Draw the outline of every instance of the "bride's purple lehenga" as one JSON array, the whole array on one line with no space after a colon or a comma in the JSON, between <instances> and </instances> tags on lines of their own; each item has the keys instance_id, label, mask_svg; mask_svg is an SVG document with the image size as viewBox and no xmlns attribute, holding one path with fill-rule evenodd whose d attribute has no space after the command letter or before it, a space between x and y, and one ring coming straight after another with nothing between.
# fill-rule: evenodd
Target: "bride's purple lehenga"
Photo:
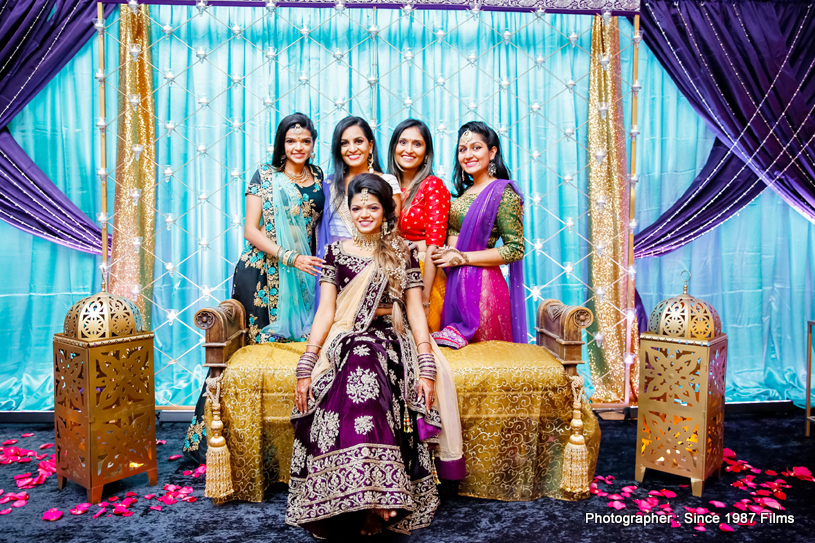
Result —
<instances>
[{"instance_id":1,"label":"bride's purple lehenga","mask_svg":"<svg viewBox=\"0 0 815 543\"><path fill-rule=\"evenodd\" d=\"M386 278L372 272L357 309L352 329L338 335L324 346L330 366L312 382L313 400L309 400L307 413L296 412L292 417L295 435L292 458L286 523L303 527L320 537L340 529L361 526L370 509L397 510L397 516L384 527L404 533L429 525L439 502L433 469L433 459L428 444L440 430L440 417L434 409L427 413L417 394L416 349L410 334L399 334L394 330L390 316L375 316L376 307L394 303L386 291ZM321 280L335 284L339 294L372 263L373 259L346 253L340 241L328 245ZM406 267L407 277L405 289L423 287L416 249L412 246Z\"/></svg>"}]
</instances>

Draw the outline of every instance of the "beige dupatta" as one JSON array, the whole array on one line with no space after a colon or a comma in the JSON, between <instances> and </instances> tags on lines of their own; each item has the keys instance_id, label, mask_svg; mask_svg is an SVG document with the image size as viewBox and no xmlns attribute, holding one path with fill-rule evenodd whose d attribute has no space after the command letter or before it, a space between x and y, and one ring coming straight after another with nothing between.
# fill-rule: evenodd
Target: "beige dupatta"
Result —
<instances>
[{"instance_id":1,"label":"beige dupatta","mask_svg":"<svg viewBox=\"0 0 815 543\"><path fill-rule=\"evenodd\" d=\"M439 435L439 459L446 462L460 460L463 456L463 445L461 431L461 424L454 381L451 367L433 339L430 339L432 351L435 357L437 372L435 384L435 398L433 407L438 411L442 422L442 429ZM337 336L351 331L368 286L374 276L375 264L368 266L351 281L347 285L337 297L334 322L324 343L324 348L312 372L312 380L316 381L319 376L330 368L331 364L326 354L329 347ZM415 350L415 341L410 331L406 335L411 348ZM413 371L418 375L418 368L414 363Z\"/></svg>"}]
</instances>

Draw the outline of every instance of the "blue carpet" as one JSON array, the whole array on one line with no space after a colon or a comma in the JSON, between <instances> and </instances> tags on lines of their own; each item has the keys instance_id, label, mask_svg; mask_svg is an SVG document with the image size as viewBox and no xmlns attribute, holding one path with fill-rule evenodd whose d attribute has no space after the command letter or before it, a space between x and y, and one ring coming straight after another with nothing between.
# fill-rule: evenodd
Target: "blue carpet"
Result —
<instances>
[{"instance_id":1,"label":"blue carpet","mask_svg":"<svg viewBox=\"0 0 815 543\"><path fill-rule=\"evenodd\" d=\"M106 486L104 496L123 499L127 492L163 494L163 485L193 486L196 503L179 502L154 512L147 507L157 502L141 499L129 508L135 513L132 517L106 516L91 518L96 506L83 516L71 516L67 510L87 500L85 490L70 482L62 491L57 489L55 474L42 485L29 490L28 504L0 518L0 542L188 542L314 542L306 532L283 524L287 488L280 484L271 489L263 503L231 503L216 507L203 497L203 480L183 475L196 467L167 459L180 452L187 425L165 423L158 426L158 438L167 442L159 447L159 486L149 488L146 475L137 476ZM786 489L787 499L780 502L795 521L790 525L762 523L752 527L734 526L735 533L723 533L717 525L707 524L707 532L697 532L687 523L678 528L657 524L627 527L617 524L586 524L586 513L614 514L606 498L596 497L577 503L542 498L533 502L508 503L456 496L453 489L444 486L441 506L432 525L408 537L387 534L375 538L349 537L345 541L402 541L444 543L548 541L606 543L638 541L702 541L714 538L740 542L815 541L815 483L786 477L792 488ZM801 464L815 470L815 437L805 438L802 410L787 413L734 415L726 419L725 445L759 469L781 471ZM601 421L602 439L597 475L615 475L610 494L634 482L636 423L629 421ZM713 508L708 502L716 499L729 505L725 511L735 511L730 504L751 495L730 485L745 474L726 473L720 481L708 480L703 499L693 497L685 479L650 471L634 497L645 498L648 490L670 489L678 494L671 500L674 510L684 515L684 506ZM40 444L53 442L53 429L46 425L5 425L0 426L0 441L18 439L16 446L37 450ZM0 486L6 493L17 491L13 476L35 470L35 464L0 465ZM57 507L66 514L55 522L42 521L42 512ZM623 514L634 514L636 507L629 498ZM762 474L755 477L760 481L775 479ZM22 438L24 432L35 432L34 437Z\"/></svg>"}]
</instances>

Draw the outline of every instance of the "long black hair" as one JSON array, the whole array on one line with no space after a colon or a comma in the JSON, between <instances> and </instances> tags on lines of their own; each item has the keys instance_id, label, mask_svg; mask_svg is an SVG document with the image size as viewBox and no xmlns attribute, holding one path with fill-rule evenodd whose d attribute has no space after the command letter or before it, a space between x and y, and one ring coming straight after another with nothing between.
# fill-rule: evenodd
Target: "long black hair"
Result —
<instances>
[{"instance_id":1,"label":"long black hair","mask_svg":"<svg viewBox=\"0 0 815 543\"><path fill-rule=\"evenodd\" d=\"M343 133L350 127L357 126L362 130L364 135L372 144L372 148L370 153L373 159L372 167L377 173L382 171L378 155L378 149L373 131L367 121L360 117L354 116L348 116L340 121L335 127L332 139L331 149L333 176L334 182L332 183L333 197L335 209L339 209L339 205L345 197L345 189L344 178L347 167L343 160L341 149L341 141Z\"/></svg>"},{"instance_id":2,"label":"long black hair","mask_svg":"<svg viewBox=\"0 0 815 543\"><path fill-rule=\"evenodd\" d=\"M497 148L496 154L493 160L496 168L495 177L499 179L510 179L510 173L502 155L500 140L497 133L485 123L480 121L471 121L461 126L458 132L458 136L454 158L454 176L453 183L458 196L460 196L469 188L473 186L474 182L473 178L463 170L458 159L458 148L459 142L463 133L468 130L472 133L479 134L482 138L489 149Z\"/></svg>"},{"instance_id":3,"label":"long black hair","mask_svg":"<svg viewBox=\"0 0 815 543\"><path fill-rule=\"evenodd\" d=\"M299 124L304 130L308 130L315 145L315 147L318 135L316 128L310 118L300 112L296 112L283 118L278 125L276 132L273 148L271 166L278 171L282 171L284 167L286 158L285 151L285 140L287 132L296 125ZM311 166L311 156L306 160L306 166Z\"/></svg>"},{"instance_id":4,"label":"long black hair","mask_svg":"<svg viewBox=\"0 0 815 543\"><path fill-rule=\"evenodd\" d=\"M408 189L408 191L403 201L403 208L408 209L412 201L418 192L422 181L433 173L432 169L434 157L434 152L432 136L430 131L425 123L416 119L406 119L397 126L394 131L389 145L387 158L388 166L388 172L396 177L401 185L402 181L402 171L396 160L395 152L399 141L404 131L410 128L416 128L424 141L426 146L425 158L423 163L418 170Z\"/></svg>"},{"instance_id":5,"label":"long black hair","mask_svg":"<svg viewBox=\"0 0 815 543\"><path fill-rule=\"evenodd\" d=\"M400 236L397 226L396 206L393 197L393 189L380 175L369 173L363 173L356 176L349 185L347 193L347 202L350 208L352 198L366 189L369 195L374 196L379 201L383 208L382 235L374 252L374 260L379 270L387 279L389 292L394 301L392 309L392 319L395 330L401 333L405 331L404 317L405 313L401 303L406 276L406 260L408 256L408 249L407 244Z\"/></svg>"}]
</instances>

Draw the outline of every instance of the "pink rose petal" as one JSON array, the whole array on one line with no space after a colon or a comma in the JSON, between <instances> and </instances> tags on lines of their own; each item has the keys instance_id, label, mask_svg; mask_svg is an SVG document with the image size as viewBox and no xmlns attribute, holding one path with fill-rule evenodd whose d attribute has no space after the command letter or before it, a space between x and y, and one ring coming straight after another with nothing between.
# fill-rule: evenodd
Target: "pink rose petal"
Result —
<instances>
[{"instance_id":1,"label":"pink rose petal","mask_svg":"<svg viewBox=\"0 0 815 543\"><path fill-rule=\"evenodd\" d=\"M166 444L166 440L156 440L156 445L162 445Z\"/></svg>"},{"instance_id":2,"label":"pink rose petal","mask_svg":"<svg viewBox=\"0 0 815 543\"><path fill-rule=\"evenodd\" d=\"M25 438L34 436L36 434L32 433L25 433L21 435L21 437Z\"/></svg>"},{"instance_id":3,"label":"pink rose petal","mask_svg":"<svg viewBox=\"0 0 815 543\"><path fill-rule=\"evenodd\" d=\"M118 501L118 497L116 496L110 496L107 501L110 502L114 502Z\"/></svg>"},{"instance_id":4,"label":"pink rose petal","mask_svg":"<svg viewBox=\"0 0 815 543\"><path fill-rule=\"evenodd\" d=\"M197 501L197 498L193 496L188 496L190 497L183 498L183 501L190 503L193 503ZM624 507L625 507L624 503L623 506ZM620 503L622 502L617 502Z\"/></svg>"},{"instance_id":5,"label":"pink rose petal","mask_svg":"<svg viewBox=\"0 0 815 543\"><path fill-rule=\"evenodd\" d=\"M3 445L6 446L13 445L17 443L17 440L15 439L11 439L3 442Z\"/></svg>"},{"instance_id":6,"label":"pink rose petal","mask_svg":"<svg viewBox=\"0 0 815 543\"><path fill-rule=\"evenodd\" d=\"M721 508L725 508L727 506L722 502L713 500L713 501L708 502L715 507Z\"/></svg>"},{"instance_id":7,"label":"pink rose petal","mask_svg":"<svg viewBox=\"0 0 815 543\"><path fill-rule=\"evenodd\" d=\"M12 510L13 509L10 508L6 509L0 510L0 515L5 515L9 514Z\"/></svg>"},{"instance_id":8,"label":"pink rose petal","mask_svg":"<svg viewBox=\"0 0 815 543\"><path fill-rule=\"evenodd\" d=\"M626 508L626 505L620 501L616 500L612 501L609 501L607 505L609 506L607 507L612 507L617 510L622 510L620 509Z\"/></svg>"},{"instance_id":9,"label":"pink rose petal","mask_svg":"<svg viewBox=\"0 0 815 543\"><path fill-rule=\"evenodd\" d=\"M771 476L776 476L777 474L775 471L771 470L767 470L766 469L765 474Z\"/></svg>"},{"instance_id":10,"label":"pink rose petal","mask_svg":"<svg viewBox=\"0 0 815 543\"><path fill-rule=\"evenodd\" d=\"M725 523L721 523L719 526L720 530L728 532L732 532L735 530L727 524Z\"/></svg>"},{"instance_id":11,"label":"pink rose petal","mask_svg":"<svg viewBox=\"0 0 815 543\"><path fill-rule=\"evenodd\" d=\"M100 509L98 512L94 514L92 518L96 519L97 518L102 515L106 513L106 509L102 508L104 509Z\"/></svg>"},{"instance_id":12,"label":"pink rose petal","mask_svg":"<svg viewBox=\"0 0 815 543\"><path fill-rule=\"evenodd\" d=\"M149 494L144 496L144 499L149 500L155 497L155 494Z\"/></svg>"},{"instance_id":13,"label":"pink rose petal","mask_svg":"<svg viewBox=\"0 0 815 543\"><path fill-rule=\"evenodd\" d=\"M30 477L31 473L24 473L26 474L22 474L14 476L14 479L17 480Z\"/></svg>"},{"instance_id":14,"label":"pink rose petal","mask_svg":"<svg viewBox=\"0 0 815 543\"><path fill-rule=\"evenodd\" d=\"M706 530L706 528L705 527L701 525L698 525L694 527L694 531L695 530L702 532L705 532Z\"/></svg>"},{"instance_id":15,"label":"pink rose petal","mask_svg":"<svg viewBox=\"0 0 815 543\"><path fill-rule=\"evenodd\" d=\"M189 476L193 475L193 471L191 470L187 470L183 471L183 473L185 476Z\"/></svg>"},{"instance_id":16,"label":"pink rose petal","mask_svg":"<svg viewBox=\"0 0 815 543\"><path fill-rule=\"evenodd\" d=\"M673 528L677 528L681 526L681 524L675 520L673 518L671 521L671 527Z\"/></svg>"},{"instance_id":17,"label":"pink rose petal","mask_svg":"<svg viewBox=\"0 0 815 543\"><path fill-rule=\"evenodd\" d=\"M611 494L611 495L607 497L611 500L621 500L624 498L618 494Z\"/></svg>"},{"instance_id":18,"label":"pink rose petal","mask_svg":"<svg viewBox=\"0 0 815 543\"><path fill-rule=\"evenodd\" d=\"M43 513L42 519L48 521L55 521L61 518L64 514L59 509L53 508Z\"/></svg>"},{"instance_id":19,"label":"pink rose petal","mask_svg":"<svg viewBox=\"0 0 815 543\"><path fill-rule=\"evenodd\" d=\"M621 489L623 491L621 492L626 492L631 493L637 490L637 488L639 487L631 485L633 486L626 486Z\"/></svg>"},{"instance_id":20,"label":"pink rose petal","mask_svg":"<svg viewBox=\"0 0 815 543\"><path fill-rule=\"evenodd\" d=\"M158 505L153 505L155 506L151 506L148 508L152 510L161 511L162 509L162 507Z\"/></svg>"},{"instance_id":21,"label":"pink rose petal","mask_svg":"<svg viewBox=\"0 0 815 543\"><path fill-rule=\"evenodd\" d=\"M17 508L25 506L27 502L26 500L16 500L18 501L14 501L11 505L13 508Z\"/></svg>"},{"instance_id":22,"label":"pink rose petal","mask_svg":"<svg viewBox=\"0 0 815 543\"><path fill-rule=\"evenodd\" d=\"M662 495L667 498L674 498L676 497L676 493L672 491L664 489L662 489Z\"/></svg>"},{"instance_id":23,"label":"pink rose petal","mask_svg":"<svg viewBox=\"0 0 815 543\"><path fill-rule=\"evenodd\" d=\"M728 448L724 448L723 451L723 457L726 458L736 458L737 456L735 452Z\"/></svg>"},{"instance_id":24,"label":"pink rose petal","mask_svg":"<svg viewBox=\"0 0 815 543\"><path fill-rule=\"evenodd\" d=\"M54 444L52 443L44 443L46 444L42 444L39 448L41 450L48 449L54 447Z\"/></svg>"},{"instance_id":25,"label":"pink rose petal","mask_svg":"<svg viewBox=\"0 0 815 543\"><path fill-rule=\"evenodd\" d=\"M80 515L84 514L87 510L88 509L72 508L74 509L70 509L70 513L73 515Z\"/></svg>"},{"instance_id":26,"label":"pink rose petal","mask_svg":"<svg viewBox=\"0 0 815 543\"><path fill-rule=\"evenodd\" d=\"M173 455L168 457L168 460L173 461L182 458L182 455L178 454L177 455Z\"/></svg>"}]
</instances>

